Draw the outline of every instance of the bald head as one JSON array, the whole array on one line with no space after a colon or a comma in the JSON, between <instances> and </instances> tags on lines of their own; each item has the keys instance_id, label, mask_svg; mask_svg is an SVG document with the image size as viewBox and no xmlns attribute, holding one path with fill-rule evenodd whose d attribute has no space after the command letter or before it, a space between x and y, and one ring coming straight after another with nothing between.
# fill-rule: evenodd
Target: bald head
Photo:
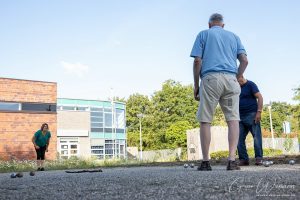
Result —
<instances>
[{"instance_id":1,"label":"bald head","mask_svg":"<svg viewBox=\"0 0 300 200\"><path fill-rule=\"evenodd\" d=\"M213 26L219 26L224 27L223 17L222 15L218 13L215 13L211 15L209 19L209 28L211 28Z\"/></svg>"}]
</instances>

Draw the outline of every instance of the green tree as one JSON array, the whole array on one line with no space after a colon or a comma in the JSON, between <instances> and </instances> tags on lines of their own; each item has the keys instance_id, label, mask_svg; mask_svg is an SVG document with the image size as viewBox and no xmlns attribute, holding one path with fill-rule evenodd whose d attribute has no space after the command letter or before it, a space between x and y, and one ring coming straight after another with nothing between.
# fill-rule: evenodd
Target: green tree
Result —
<instances>
[{"instance_id":1,"label":"green tree","mask_svg":"<svg viewBox=\"0 0 300 200\"><path fill-rule=\"evenodd\" d=\"M293 99L297 101L300 101L300 86L297 88L293 89L294 91L294 98Z\"/></svg>"},{"instance_id":2,"label":"green tree","mask_svg":"<svg viewBox=\"0 0 300 200\"><path fill-rule=\"evenodd\" d=\"M129 146L139 146L139 119L136 115L141 113L146 116L148 115L151 109L151 102L148 97L140 94L132 94L134 95L130 95L126 103L126 116L127 132L127 136L130 140L128 143ZM144 122L147 117L142 118L143 126L143 134L149 132L149 128L152 128L148 125L144 125Z\"/></svg>"},{"instance_id":3,"label":"green tree","mask_svg":"<svg viewBox=\"0 0 300 200\"><path fill-rule=\"evenodd\" d=\"M152 98L153 107L152 111L153 119L152 124L153 122L153 130L154 137L159 138L156 144L159 144L160 147L164 147L169 145L166 136L166 132L169 127L173 124L179 121L187 121L193 127L198 127L199 125L196 118L196 114L198 106L198 102L194 100L193 93L193 89L191 85L185 86L181 85L180 83L173 80L168 80L162 84L162 90L155 92Z\"/></svg>"},{"instance_id":4,"label":"green tree","mask_svg":"<svg viewBox=\"0 0 300 200\"><path fill-rule=\"evenodd\" d=\"M179 121L177 122L176 122L169 127L166 132L166 139L168 144L167 147L170 148L185 147L187 146L187 142L186 131L193 128L189 123L188 121Z\"/></svg>"}]
</instances>

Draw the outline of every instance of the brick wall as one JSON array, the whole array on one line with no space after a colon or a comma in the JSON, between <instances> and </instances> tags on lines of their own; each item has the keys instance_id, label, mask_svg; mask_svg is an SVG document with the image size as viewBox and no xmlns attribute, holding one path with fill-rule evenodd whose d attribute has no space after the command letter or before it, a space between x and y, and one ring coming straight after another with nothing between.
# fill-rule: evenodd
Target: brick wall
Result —
<instances>
[{"instance_id":1,"label":"brick wall","mask_svg":"<svg viewBox=\"0 0 300 200\"><path fill-rule=\"evenodd\" d=\"M52 103L56 103L57 93L57 84L53 83L37 81L22 80L14 79L0 78L0 101L6 101L25 102L29 102Z\"/></svg>"},{"instance_id":2,"label":"brick wall","mask_svg":"<svg viewBox=\"0 0 300 200\"><path fill-rule=\"evenodd\" d=\"M17 159L21 160L26 159L36 159L36 155L35 150L31 141L33 134L40 128L43 123L48 123L52 135L48 153L46 153L46 159L55 159L57 150L56 149L57 144L56 140L57 136L57 118L56 113L26 112L6 112L0 111L0 159L8 160L13 159ZM6 101L40 103L56 103L57 93L57 87L56 83L42 82L38 81L20 80L14 79L0 78L0 101L4 102Z\"/></svg>"}]
</instances>

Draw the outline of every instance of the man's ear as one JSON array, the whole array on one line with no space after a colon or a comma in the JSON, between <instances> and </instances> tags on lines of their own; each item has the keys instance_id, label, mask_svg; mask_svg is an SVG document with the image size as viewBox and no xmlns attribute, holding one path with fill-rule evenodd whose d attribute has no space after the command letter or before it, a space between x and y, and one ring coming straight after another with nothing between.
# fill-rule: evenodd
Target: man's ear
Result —
<instances>
[{"instance_id":1,"label":"man's ear","mask_svg":"<svg viewBox=\"0 0 300 200\"><path fill-rule=\"evenodd\" d=\"M210 29L212 26L209 22L208 25Z\"/></svg>"}]
</instances>

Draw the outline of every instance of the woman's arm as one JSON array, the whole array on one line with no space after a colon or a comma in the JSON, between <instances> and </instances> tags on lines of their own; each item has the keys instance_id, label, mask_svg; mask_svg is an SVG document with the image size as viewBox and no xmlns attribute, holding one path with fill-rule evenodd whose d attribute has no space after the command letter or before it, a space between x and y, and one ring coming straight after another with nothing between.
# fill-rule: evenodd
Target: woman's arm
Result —
<instances>
[{"instance_id":1,"label":"woman's arm","mask_svg":"<svg viewBox=\"0 0 300 200\"><path fill-rule=\"evenodd\" d=\"M49 142L50 144L50 137L47 141L46 148L46 152L48 152Z\"/></svg>"},{"instance_id":2,"label":"woman's arm","mask_svg":"<svg viewBox=\"0 0 300 200\"><path fill-rule=\"evenodd\" d=\"M35 143L36 137L34 135L32 138L32 142L35 148L38 149L39 149L39 146Z\"/></svg>"}]
</instances>

